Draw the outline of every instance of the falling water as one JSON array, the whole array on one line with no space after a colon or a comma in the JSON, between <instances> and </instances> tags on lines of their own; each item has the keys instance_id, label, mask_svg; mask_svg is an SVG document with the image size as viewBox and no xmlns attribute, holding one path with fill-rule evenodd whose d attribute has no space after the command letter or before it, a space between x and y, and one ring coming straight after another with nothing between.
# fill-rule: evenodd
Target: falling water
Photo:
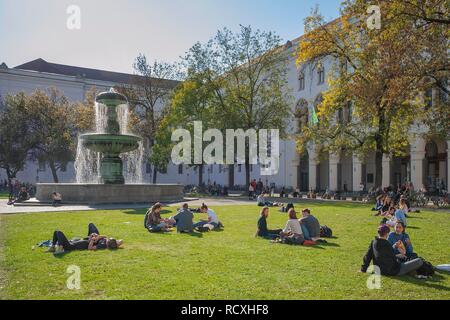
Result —
<instances>
[{"instance_id":1,"label":"falling water","mask_svg":"<svg viewBox=\"0 0 450 320\"><path fill-rule=\"evenodd\" d=\"M76 173L76 182L84 184L89 183L100 183L100 176L99 172L101 156L99 153L91 151L83 147L80 138L78 141L76 160L74 165ZM143 143L140 141L138 149L128 153L122 154L120 156L123 161L123 173L126 184L139 184L143 183L143 170L144 154L145 152ZM96 133L105 133L107 125L107 106L100 103L95 103L96 127ZM124 104L117 107L117 118L120 128L120 133L124 135L129 134L128 125L129 118L128 105Z\"/></svg>"},{"instance_id":2,"label":"falling water","mask_svg":"<svg viewBox=\"0 0 450 320\"><path fill-rule=\"evenodd\" d=\"M95 105L96 126L96 132L99 133L104 133L106 132L107 122L107 106L103 104L96 102Z\"/></svg>"},{"instance_id":3,"label":"falling water","mask_svg":"<svg viewBox=\"0 0 450 320\"><path fill-rule=\"evenodd\" d=\"M76 160L74 166L76 174L76 183L100 183L99 173L100 161L100 154L96 152L91 151L83 147L80 139L78 138L77 152L76 156Z\"/></svg>"},{"instance_id":4,"label":"falling water","mask_svg":"<svg viewBox=\"0 0 450 320\"><path fill-rule=\"evenodd\" d=\"M126 104L121 104L123 105L119 105L116 109L117 114L117 118L119 125L121 134L128 134L128 127L129 121L128 117L129 113L128 105Z\"/></svg>"}]
</instances>

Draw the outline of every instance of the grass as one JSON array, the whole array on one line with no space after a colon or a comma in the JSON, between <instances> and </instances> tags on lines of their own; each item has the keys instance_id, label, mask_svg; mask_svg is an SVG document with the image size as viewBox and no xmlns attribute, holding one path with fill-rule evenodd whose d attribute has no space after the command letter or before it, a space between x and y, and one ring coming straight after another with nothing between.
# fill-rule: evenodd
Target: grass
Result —
<instances>
[{"instance_id":1,"label":"grass","mask_svg":"<svg viewBox=\"0 0 450 320\"><path fill-rule=\"evenodd\" d=\"M431 280L424 281L409 277L382 277L382 290L368 290L366 284L369 275L357 273L369 243L373 239L379 219L372 216L368 206L353 204L310 204L310 208L322 223L331 227L336 237L330 240L329 244L316 247L301 247L273 244L266 240L254 238L259 209L253 206L226 206L214 208L225 225L225 231L208 233L203 235L149 234L143 227L143 210L24 214L0 216L0 299L287 299L291 300L316 299L450 299L450 275L439 273ZM413 215L409 222L411 226L409 232L417 253L436 265L450 262L450 225L448 212L427 212ZM58 257L45 253L43 248L32 250L32 246L38 242L50 238L53 230L57 228L67 233L68 237L84 236L89 222L95 222L102 233L125 239L125 247L119 251L87 252L74 252ZM71 264L81 267L81 290L74 291L66 289L67 269ZM272 209L269 221L270 228L283 227L287 216ZM165 212L168 217L173 212Z\"/></svg>"},{"instance_id":2,"label":"grass","mask_svg":"<svg viewBox=\"0 0 450 320\"><path fill-rule=\"evenodd\" d=\"M4 191L0 191L0 199L8 199L9 197L9 192Z\"/></svg>"}]
</instances>

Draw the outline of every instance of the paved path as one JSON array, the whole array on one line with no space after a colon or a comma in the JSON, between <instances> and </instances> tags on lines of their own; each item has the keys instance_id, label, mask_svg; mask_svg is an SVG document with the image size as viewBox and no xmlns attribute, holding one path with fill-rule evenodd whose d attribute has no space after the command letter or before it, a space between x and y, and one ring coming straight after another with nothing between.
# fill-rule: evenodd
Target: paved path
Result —
<instances>
[{"instance_id":1,"label":"paved path","mask_svg":"<svg viewBox=\"0 0 450 320\"><path fill-rule=\"evenodd\" d=\"M94 205L63 205L58 207L48 206L28 206L26 207L22 206L18 207L12 206L8 206L6 200L0 200L0 214L36 213L41 212L58 212L81 211L106 210L136 209L144 209L149 207L149 204L126 204ZM247 201L239 199L208 199L193 200L185 200L193 207L199 207L202 203L206 203L210 206L242 205L254 205L255 201ZM169 204L170 207L180 207L185 202L181 202Z\"/></svg>"}]
</instances>

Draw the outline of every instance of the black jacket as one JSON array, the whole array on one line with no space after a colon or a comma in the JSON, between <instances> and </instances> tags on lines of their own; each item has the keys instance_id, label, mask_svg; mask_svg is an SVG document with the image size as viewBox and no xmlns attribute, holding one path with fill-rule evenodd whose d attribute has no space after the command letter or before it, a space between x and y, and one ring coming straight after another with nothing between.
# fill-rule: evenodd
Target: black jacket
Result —
<instances>
[{"instance_id":1,"label":"black jacket","mask_svg":"<svg viewBox=\"0 0 450 320\"><path fill-rule=\"evenodd\" d=\"M366 272L372 260L374 265L379 267L382 275L389 276L394 276L398 274L400 270L400 262L398 262L391 244L386 240L377 238L372 241L366 254L363 260L363 264L361 267L361 272Z\"/></svg>"}]
</instances>

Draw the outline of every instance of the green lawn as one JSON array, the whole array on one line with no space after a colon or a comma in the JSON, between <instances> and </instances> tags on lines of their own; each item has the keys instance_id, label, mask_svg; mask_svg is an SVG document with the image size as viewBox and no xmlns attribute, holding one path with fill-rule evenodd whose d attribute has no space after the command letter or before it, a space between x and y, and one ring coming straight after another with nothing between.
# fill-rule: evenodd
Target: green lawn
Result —
<instances>
[{"instance_id":1,"label":"green lawn","mask_svg":"<svg viewBox=\"0 0 450 320\"><path fill-rule=\"evenodd\" d=\"M8 199L9 195L9 192L5 191L0 191L0 199Z\"/></svg>"},{"instance_id":2,"label":"green lawn","mask_svg":"<svg viewBox=\"0 0 450 320\"><path fill-rule=\"evenodd\" d=\"M337 238L330 240L328 245L316 247L299 247L275 244L254 237L256 221L260 210L253 206L218 207L214 208L225 225L225 232L213 232L199 236L171 234L149 234L143 227L144 210L25 214L0 216L0 299L296 299L450 299L450 275L438 273L433 280L424 281L411 278L382 278L382 290L368 290L366 284L369 275L357 273L368 245L374 236L379 219L372 216L368 206L348 204L311 204L309 206L322 223L331 226ZM446 212L423 212L412 217L408 223L412 226L409 230L416 252L434 264L450 263L450 215ZM57 258L42 249L32 250L32 246L42 240L50 239L53 229L58 228L67 233L69 237L84 236L89 222L95 222L102 233L125 239L125 248L115 252L73 252ZM81 267L81 291L71 291L66 288L67 268L70 264ZM269 227L283 227L287 216L273 210L269 219Z\"/></svg>"}]
</instances>

